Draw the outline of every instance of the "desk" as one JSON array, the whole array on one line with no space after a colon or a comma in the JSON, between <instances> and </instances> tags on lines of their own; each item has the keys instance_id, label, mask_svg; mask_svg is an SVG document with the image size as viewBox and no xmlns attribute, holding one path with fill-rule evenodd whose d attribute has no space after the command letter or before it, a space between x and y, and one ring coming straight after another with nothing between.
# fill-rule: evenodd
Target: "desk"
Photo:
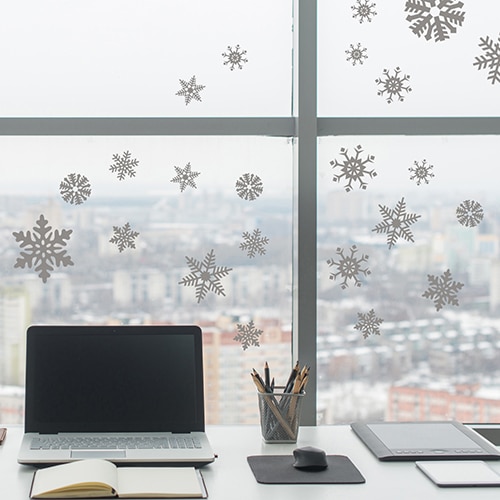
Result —
<instances>
[{"instance_id":1,"label":"desk","mask_svg":"<svg viewBox=\"0 0 500 500\"><path fill-rule=\"evenodd\" d=\"M379 462L354 434L348 426L300 427L298 443L294 444L266 444L262 441L259 428L252 426L209 426L207 432L218 457L214 464L202 468L210 500L330 500L334 499L365 500L429 500L438 499L476 500L500 498L500 487L488 488L438 488L417 469L413 462L389 463ZM264 485L256 482L246 460L247 455L264 454L291 454L296 447L307 445L320 447L330 454L347 455L364 475L367 483L350 485ZM22 426L10 426L5 443L0 448L0 500L27 500L33 472L31 467L18 465L16 459L22 435ZM492 467L500 473L500 462L493 462Z\"/></svg>"}]
</instances>

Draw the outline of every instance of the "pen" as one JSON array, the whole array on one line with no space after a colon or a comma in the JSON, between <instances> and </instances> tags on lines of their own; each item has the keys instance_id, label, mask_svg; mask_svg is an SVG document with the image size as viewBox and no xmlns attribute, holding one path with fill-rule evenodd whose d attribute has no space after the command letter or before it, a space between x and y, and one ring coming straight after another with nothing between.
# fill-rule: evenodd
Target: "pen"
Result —
<instances>
[{"instance_id":1,"label":"pen","mask_svg":"<svg viewBox=\"0 0 500 500\"><path fill-rule=\"evenodd\" d=\"M5 440L7 432L7 428L0 428L0 445L3 444L3 443Z\"/></svg>"}]
</instances>

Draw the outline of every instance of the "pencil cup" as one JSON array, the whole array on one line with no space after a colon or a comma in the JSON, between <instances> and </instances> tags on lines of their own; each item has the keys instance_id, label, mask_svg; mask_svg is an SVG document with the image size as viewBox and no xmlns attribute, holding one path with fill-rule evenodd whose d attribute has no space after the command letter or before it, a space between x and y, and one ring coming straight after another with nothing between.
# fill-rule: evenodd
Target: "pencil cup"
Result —
<instances>
[{"instance_id":1,"label":"pencil cup","mask_svg":"<svg viewBox=\"0 0 500 500\"><path fill-rule=\"evenodd\" d=\"M297 439L300 422L300 416L303 398L306 393L286 393L282 392L268 393L262 393L258 392L260 417L262 437L266 443L295 443Z\"/></svg>"}]
</instances>

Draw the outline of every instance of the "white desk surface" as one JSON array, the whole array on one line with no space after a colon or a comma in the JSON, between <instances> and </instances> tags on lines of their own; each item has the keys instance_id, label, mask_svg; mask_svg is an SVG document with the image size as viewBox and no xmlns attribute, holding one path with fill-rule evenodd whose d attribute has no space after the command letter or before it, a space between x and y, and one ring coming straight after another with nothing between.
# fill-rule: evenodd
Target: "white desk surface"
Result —
<instances>
[{"instance_id":1,"label":"white desk surface","mask_svg":"<svg viewBox=\"0 0 500 500\"><path fill-rule=\"evenodd\" d=\"M413 462L386 463L378 461L353 433L349 426L300 427L297 444L266 444L262 441L259 428L252 426L208 426L207 433L218 457L214 463L202 469L210 500L330 500L334 499L365 500L417 500L450 499L475 500L500 498L500 487L464 488L438 488L419 471ZM297 446L316 446L331 454L347 455L366 479L366 483L349 485L266 485L257 483L246 460L247 455L269 454L274 455L291 454ZM19 465L16 460L22 434L22 426L9 426L6 440L0 448L0 500L27 500L34 468ZM500 462L491 461L490 465L500 473Z\"/></svg>"}]
</instances>

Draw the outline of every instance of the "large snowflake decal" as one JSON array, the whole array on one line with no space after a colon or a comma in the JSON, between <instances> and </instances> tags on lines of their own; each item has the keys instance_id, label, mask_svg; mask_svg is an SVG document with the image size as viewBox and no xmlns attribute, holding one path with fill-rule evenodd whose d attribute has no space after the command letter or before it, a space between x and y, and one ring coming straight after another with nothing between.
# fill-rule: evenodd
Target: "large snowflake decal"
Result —
<instances>
[{"instance_id":1,"label":"large snowflake decal","mask_svg":"<svg viewBox=\"0 0 500 500\"><path fill-rule=\"evenodd\" d=\"M78 205L86 201L91 194L91 186L86 176L78 174L71 173L62 180L59 187L63 200L69 203Z\"/></svg>"},{"instance_id":2,"label":"large snowflake decal","mask_svg":"<svg viewBox=\"0 0 500 500\"><path fill-rule=\"evenodd\" d=\"M460 9L464 6L463 2L455 0L408 0L405 7L405 11L410 13L405 19L411 23L410 28L413 33L419 37L424 36L427 41L434 37L435 42L442 41L449 39L450 35L456 32L458 26L462 26L466 14Z\"/></svg>"},{"instance_id":3,"label":"large snowflake decal","mask_svg":"<svg viewBox=\"0 0 500 500\"><path fill-rule=\"evenodd\" d=\"M260 177L254 174L245 173L237 180L236 185L236 191L238 195L241 199L252 201L261 195L263 191L263 184Z\"/></svg>"},{"instance_id":4,"label":"large snowflake decal","mask_svg":"<svg viewBox=\"0 0 500 500\"><path fill-rule=\"evenodd\" d=\"M500 33L497 42L494 42L488 35L484 38L481 37L479 47L483 50L484 54L476 57L473 66L477 66L477 70L489 69L487 80L491 80L491 84L500 83Z\"/></svg>"},{"instance_id":5,"label":"large snowflake decal","mask_svg":"<svg viewBox=\"0 0 500 500\"><path fill-rule=\"evenodd\" d=\"M66 246L66 240L69 240L72 230L65 229L52 231L52 227L48 225L48 222L42 214L36 222L37 226L33 226L33 234L29 230L25 233L22 231L12 233L16 240L20 244L20 248L26 250L20 252L21 257L17 258L14 268L34 267L42 281L46 283L55 267L65 266L72 266L73 263L70 256L65 254L68 251L62 248Z\"/></svg>"},{"instance_id":6,"label":"large snowflake decal","mask_svg":"<svg viewBox=\"0 0 500 500\"><path fill-rule=\"evenodd\" d=\"M137 159L131 159L131 153L127 150L122 155L114 154L112 158L113 162L109 169L112 172L117 172L117 179L122 180L127 176L134 177L136 173L135 169L139 163Z\"/></svg>"},{"instance_id":7,"label":"large snowflake decal","mask_svg":"<svg viewBox=\"0 0 500 500\"><path fill-rule=\"evenodd\" d=\"M251 258L255 257L256 254L264 255L266 252L265 245L269 244L269 240L267 237L263 237L260 229L254 229L252 233L245 231L243 235L244 242L239 245L240 249L247 252L247 256Z\"/></svg>"},{"instance_id":8,"label":"large snowflake decal","mask_svg":"<svg viewBox=\"0 0 500 500\"><path fill-rule=\"evenodd\" d=\"M349 56L345 59L351 62L354 67L358 62L361 66L363 64L364 60L368 58L366 54L367 48L362 47L360 43L357 43L357 47L350 43L350 48L344 52Z\"/></svg>"},{"instance_id":9,"label":"large snowflake decal","mask_svg":"<svg viewBox=\"0 0 500 500\"><path fill-rule=\"evenodd\" d=\"M179 80L182 88L175 94L179 96L184 96L186 106L190 103L192 99L194 99L201 102L202 100L200 95L200 91L202 91L206 86L196 84L196 77L194 76L188 81L180 79Z\"/></svg>"},{"instance_id":10,"label":"large snowflake decal","mask_svg":"<svg viewBox=\"0 0 500 500\"><path fill-rule=\"evenodd\" d=\"M385 69L383 71L383 77L375 80L377 85L381 86L381 90L378 90L377 95L384 97L387 93L386 100L389 104L393 102L395 96L400 101L404 101L404 97L403 92L410 93L412 90L408 83L410 76L408 75L400 76L401 71L399 67L395 68L393 77L389 74L389 70Z\"/></svg>"},{"instance_id":11,"label":"large snowflake decal","mask_svg":"<svg viewBox=\"0 0 500 500\"><path fill-rule=\"evenodd\" d=\"M344 255L344 249L338 247L336 253L341 258L337 261L332 258L327 260L327 264L331 267L336 266L337 272L330 273L330 279L335 280L339 276L344 279L341 284L341 288L344 289L348 287L348 280L354 280L355 286L359 287L361 286L361 282L358 276L361 272L365 276L370 275L371 271L367 267L363 268L362 266L367 262L369 258L367 255L363 254L359 257L356 255L358 250L355 244L350 247L350 255Z\"/></svg>"},{"instance_id":12,"label":"large snowflake decal","mask_svg":"<svg viewBox=\"0 0 500 500\"><path fill-rule=\"evenodd\" d=\"M248 62L248 59L244 58L247 52L246 50L241 50L239 45L236 45L234 49L228 45L227 52L222 53L223 58L225 59L223 65L230 65L230 70L233 71L237 67L242 70L244 64Z\"/></svg>"},{"instance_id":13,"label":"large snowflake decal","mask_svg":"<svg viewBox=\"0 0 500 500\"><path fill-rule=\"evenodd\" d=\"M376 225L372 231L379 233L387 233L387 243L390 250L395 244L399 237L412 242L414 241L413 235L409 227L421 217L420 215L406 213L406 204L403 197L396 205L395 209L389 209L387 206L379 205L379 209L383 219L383 221Z\"/></svg>"},{"instance_id":14,"label":"large snowflake decal","mask_svg":"<svg viewBox=\"0 0 500 500\"><path fill-rule=\"evenodd\" d=\"M369 0L357 0L357 4L351 6L353 13L353 18L359 18L359 23L363 23L365 20L371 22L373 17L378 13L374 10L377 4L373 3L369 4ZM364 3L361 2L364 1Z\"/></svg>"},{"instance_id":15,"label":"large snowflake decal","mask_svg":"<svg viewBox=\"0 0 500 500\"><path fill-rule=\"evenodd\" d=\"M362 189L366 189L367 183L363 181L363 177L368 174L371 178L376 177L377 173L373 170L367 170L367 164L372 163L375 158L373 155L369 155L364 160L359 157L363 151L361 145L356 146L354 156L349 156L347 148L341 148L340 152L343 158L340 162L336 160L329 161L331 166L332 164L333 169L340 167L341 173L334 175L333 180L335 182L340 182L342 178L346 178L347 184L344 186L347 193L351 191L353 182L359 182L359 187Z\"/></svg>"},{"instance_id":16,"label":"large snowflake decal","mask_svg":"<svg viewBox=\"0 0 500 500\"><path fill-rule=\"evenodd\" d=\"M200 172L195 172L191 170L191 166L189 162L188 162L184 169L180 168L181 167L173 166L177 174L174 178L171 179L171 182L180 184L180 189L182 193L186 187L189 186L193 188L197 188L196 184L194 181L195 178L200 175Z\"/></svg>"},{"instance_id":17,"label":"large snowflake decal","mask_svg":"<svg viewBox=\"0 0 500 500\"><path fill-rule=\"evenodd\" d=\"M191 273L182 278L179 284L186 286L194 286L196 291L196 296L198 304L205 297L209 291L213 292L217 295L225 296L225 292L220 280L224 277L228 275L232 268L215 265L215 256L213 248L201 262L193 258L186 256L186 260L191 272Z\"/></svg>"},{"instance_id":18,"label":"large snowflake decal","mask_svg":"<svg viewBox=\"0 0 500 500\"><path fill-rule=\"evenodd\" d=\"M408 169L412 175L410 176L410 180L416 180L417 186L424 182L429 185L429 179L434 177L434 173L432 173L433 165L429 165L425 159L424 159L421 164L417 161L414 161L414 167L411 167Z\"/></svg>"},{"instance_id":19,"label":"large snowflake decal","mask_svg":"<svg viewBox=\"0 0 500 500\"><path fill-rule=\"evenodd\" d=\"M465 200L457 207L456 211L456 215L459 223L467 227L475 227L482 221L484 214L482 206L477 202L473 200Z\"/></svg>"},{"instance_id":20,"label":"large snowflake decal","mask_svg":"<svg viewBox=\"0 0 500 500\"><path fill-rule=\"evenodd\" d=\"M262 330L256 328L252 319L247 325L237 324L238 334L232 339L238 342L241 342L243 351L249 348L247 347L253 346L260 347L259 338L263 332Z\"/></svg>"},{"instance_id":21,"label":"large snowflake decal","mask_svg":"<svg viewBox=\"0 0 500 500\"><path fill-rule=\"evenodd\" d=\"M120 252L124 251L126 248L130 248L135 249L135 238L141 234L131 229L130 223L127 222L123 227L113 226L113 230L114 234L108 242L116 244Z\"/></svg>"},{"instance_id":22,"label":"large snowflake decal","mask_svg":"<svg viewBox=\"0 0 500 500\"><path fill-rule=\"evenodd\" d=\"M440 276L430 275L427 276L429 283L429 287L422 295L422 297L433 300L437 311L439 311L444 305L448 304L458 306L459 304L457 297L457 293L465 284L458 282L452 280L450 269L449 269Z\"/></svg>"},{"instance_id":23,"label":"large snowflake decal","mask_svg":"<svg viewBox=\"0 0 500 500\"><path fill-rule=\"evenodd\" d=\"M362 332L365 339L372 335L380 335L380 326L384 320L379 318L375 315L374 309L372 309L367 313L357 313L358 317L358 321L353 328Z\"/></svg>"}]
</instances>

